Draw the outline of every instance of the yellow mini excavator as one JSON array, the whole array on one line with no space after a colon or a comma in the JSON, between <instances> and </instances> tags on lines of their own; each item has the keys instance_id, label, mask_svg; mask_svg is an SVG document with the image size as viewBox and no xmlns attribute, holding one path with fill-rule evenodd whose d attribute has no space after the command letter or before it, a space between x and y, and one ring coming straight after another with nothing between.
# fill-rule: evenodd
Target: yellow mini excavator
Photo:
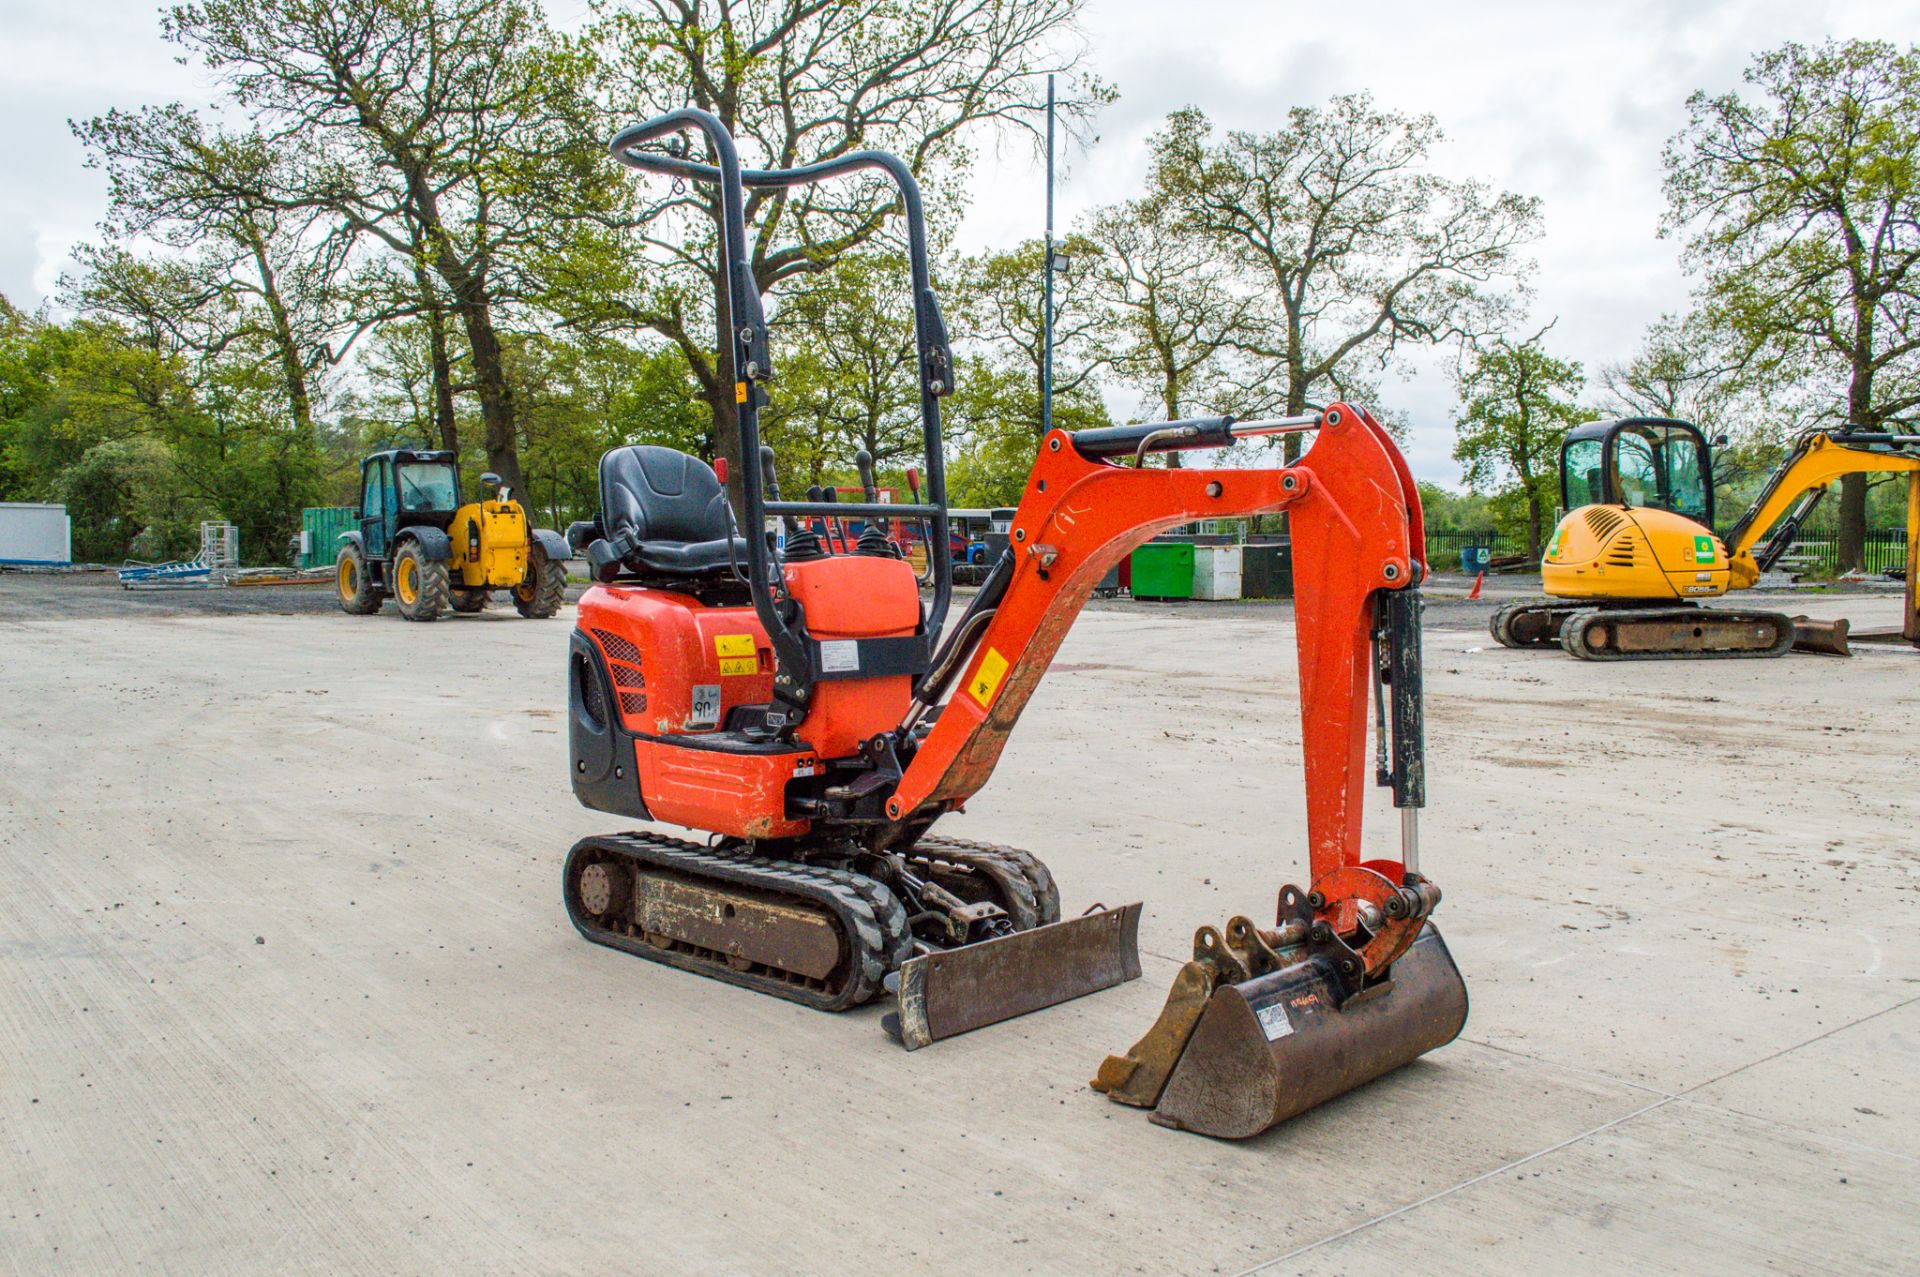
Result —
<instances>
[{"instance_id":1,"label":"yellow mini excavator","mask_svg":"<svg viewBox=\"0 0 1920 1277\"><path fill-rule=\"evenodd\" d=\"M1797 440L1724 541L1714 533L1714 490L1709 443L1694 424L1670 419L1637 417L1586 423L1569 432L1560 455L1561 500L1568 512L1556 527L1541 565L1545 596L1504 604L1489 621L1496 641L1512 648L1557 646L1586 660L1777 657L1796 647L1847 655L1845 623L1811 623L1772 611L1700 607L1697 601L1752 587L1786 552L1829 483L1854 472L1909 474L1909 542L1920 525L1920 436L1851 430L1807 432ZM1906 630L1915 630L1916 590L1910 544Z\"/></svg>"}]
</instances>

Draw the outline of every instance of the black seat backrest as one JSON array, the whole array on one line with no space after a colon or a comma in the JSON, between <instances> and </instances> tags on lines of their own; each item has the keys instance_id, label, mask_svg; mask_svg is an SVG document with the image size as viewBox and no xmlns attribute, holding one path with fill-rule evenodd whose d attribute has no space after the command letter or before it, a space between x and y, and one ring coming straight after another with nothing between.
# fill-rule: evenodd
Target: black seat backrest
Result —
<instances>
[{"instance_id":1,"label":"black seat backrest","mask_svg":"<svg viewBox=\"0 0 1920 1277\"><path fill-rule=\"evenodd\" d=\"M665 542L696 543L726 540L730 533L726 492L712 468L698 458L664 446L632 445L608 451L601 460L600 481L603 536L616 541L624 531L630 533L634 542Z\"/></svg>"}]
</instances>

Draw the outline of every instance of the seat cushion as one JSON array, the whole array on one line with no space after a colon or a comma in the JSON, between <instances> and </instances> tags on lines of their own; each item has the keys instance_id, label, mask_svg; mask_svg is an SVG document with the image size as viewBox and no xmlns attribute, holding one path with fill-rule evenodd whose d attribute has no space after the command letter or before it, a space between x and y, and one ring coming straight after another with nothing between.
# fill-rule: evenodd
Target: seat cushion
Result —
<instances>
[{"instance_id":1,"label":"seat cushion","mask_svg":"<svg viewBox=\"0 0 1920 1277\"><path fill-rule=\"evenodd\" d=\"M640 543L628 556L630 562L650 570L671 575L691 575L729 569L730 564L737 564L743 572L746 566L747 544L743 538L732 538L731 557L727 538L698 542L649 541Z\"/></svg>"},{"instance_id":2,"label":"seat cushion","mask_svg":"<svg viewBox=\"0 0 1920 1277\"><path fill-rule=\"evenodd\" d=\"M730 522L725 489L711 467L697 457L661 446L635 445L609 450L600 461L601 527L608 541L621 548L630 567L670 575L697 575L727 569L730 562L746 563L746 541L732 537L729 555Z\"/></svg>"}]
</instances>

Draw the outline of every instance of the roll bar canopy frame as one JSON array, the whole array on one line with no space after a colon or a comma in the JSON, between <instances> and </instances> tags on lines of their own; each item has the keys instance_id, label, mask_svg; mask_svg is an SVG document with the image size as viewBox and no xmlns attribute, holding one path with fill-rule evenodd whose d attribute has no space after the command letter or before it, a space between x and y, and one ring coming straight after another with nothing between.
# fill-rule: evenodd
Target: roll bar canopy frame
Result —
<instances>
[{"instance_id":1,"label":"roll bar canopy frame","mask_svg":"<svg viewBox=\"0 0 1920 1277\"><path fill-rule=\"evenodd\" d=\"M953 362L947 334L931 284L924 214L919 186L910 168L899 157L883 151L861 151L786 170L743 170L730 132L714 114L695 108L681 108L621 131L608 145L619 163L640 171L719 186L722 199L721 264L730 321L740 452L737 463L745 505L747 573L753 604L776 653L775 705L769 707L768 724L787 733L803 718L821 673L819 653L774 566L766 539L758 534L769 515L865 516L870 510L861 504L768 500L758 460L761 448L758 415L772 371L765 311L747 252L744 189L801 187L873 169L885 174L899 190L906 219L917 353L927 501L885 506L885 517L926 519L932 526L931 545L945 545L948 535L942 430L938 401L953 389ZM943 554L933 560L933 597L923 629L927 655L934 653L952 596L951 566ZM691 133L704 134L715 163L708 164L641 147Z\"/></svg>"}]
</instances>

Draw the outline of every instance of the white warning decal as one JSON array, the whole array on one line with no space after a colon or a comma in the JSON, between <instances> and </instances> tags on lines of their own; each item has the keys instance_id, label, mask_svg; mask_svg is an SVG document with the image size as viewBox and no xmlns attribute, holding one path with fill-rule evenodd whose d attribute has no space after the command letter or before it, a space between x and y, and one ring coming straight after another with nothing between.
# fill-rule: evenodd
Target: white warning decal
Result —
<instances>
[{"instance_id":1,"label":"white warning decal","mask_svg":"<svg viewBox=\"0 0 1920 1277\"><path fill-rule=\"evenodd\" d=\"M1256 1017L1267 1040L1273 1041L1289 1035L1294 1031L1283 1002L1276 1002L1256 1011Z\"/></svg>"}]
</instances>

